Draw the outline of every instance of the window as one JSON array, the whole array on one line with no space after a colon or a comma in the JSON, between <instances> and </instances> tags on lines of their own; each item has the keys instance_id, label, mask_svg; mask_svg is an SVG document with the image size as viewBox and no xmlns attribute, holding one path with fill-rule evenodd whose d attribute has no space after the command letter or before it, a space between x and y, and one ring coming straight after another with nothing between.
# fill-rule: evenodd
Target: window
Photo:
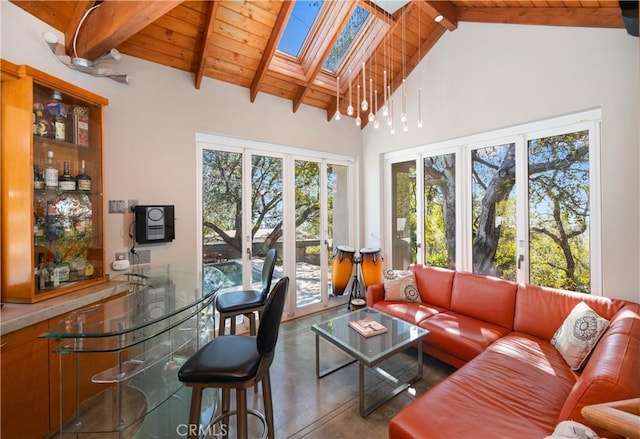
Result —
<instances>
[{"instance_id":1,"label":"window","mask_svg":"<svg viewBox=\"0 0 640 439\"><path fill-rule=\"evenodd\" d=\"M529 276L532 283L570 290L590 292L589 230L591 213L590 209L589 136L588 130L574 132L528 140L529 218Z\"/></svg>"},{"instance_id":2,"label":"window","mask_svg":"<svg viewBox=\"0 0 640 439\"><path fill-rule=\"evenodd\" d=\"M429 265L455 269L456 263L456 153L449 153L424 158L423 162L424 170L424 260Z\"/></svg>"},{"instance_id":3,"label":"window","mask_svg":"<svg viewBox=\"0 0 640 439\"><path fill-rule=\"evenodd\" d=\"M387 176L386 202L389 214L388 224L395 227L385 231L385 240L390 246L394 268L404 268L410 262L458 269L515 281L596 294L601 294L601 275L599 219L599 130L600 110L590 111L413 149L409 151L387 154L385 165ZM415 227L410 225L407 231L421 231L416 236L405 240L410 243L409 248L424 249L409 252L408 262L398 243L398 216L415 219ZM415 188L406 182L402 187L399 169L409 169L422 162L421 175L417 172ZM406 209L423 213L419 215L408 213Z\"/></svg>"},{"instance_id":4,"label":"window","mask_svg":"<svg viewBox=\"0 0 640 439\"><path fill-rule=\"evenodd\" d=\"M323 1L309 1L299 0L296 1L278 45L277 49L282 52L297 58L299 57L303 46L317 17L323 5Z\"/></svg>"},{"instance_id":5,"label":"window","mask_svg":"<svg viewBox=\"0 0 640 439\"><path fill-rule=\"evenodd\" d=\"M345 57L363 26L369 16L369 12L360 6L357 6L339 36L333 48L324 63L322 68L335 73Z\"/></svg>"}]
</instances>

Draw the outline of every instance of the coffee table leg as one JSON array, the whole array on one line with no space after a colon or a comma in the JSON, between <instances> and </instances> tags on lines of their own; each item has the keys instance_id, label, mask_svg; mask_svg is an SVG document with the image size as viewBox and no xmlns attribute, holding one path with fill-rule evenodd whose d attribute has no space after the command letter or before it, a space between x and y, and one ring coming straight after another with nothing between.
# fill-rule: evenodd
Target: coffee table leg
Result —
<instances>
[{"instance_id":1,"label":"coffee table leg","mask_svg":"<svg viewBox=\"0 0 640 439\"><path fill-rule=\"evenodd\" d=\"M364 370L365 366L360 361L359 366L359 411L361 417L366 417L373 410L367 410L365 407L365 396L364 398L365 390L364 382L365 380L364 376L366 371Z\"/></svg>"},{"instance_id":2,"label":"coffee table leg","mask_svg":"<svg viewBox=\"0 0 640 439\"><path fill-rule=\"evenodd\" d=\"M365 387L364 383L365 379L365 367L363 363L359 362L359 409L361 417L365 417L367 416L379 407L393 398L408 388L414 383L422 379L423 375L423 357L422 342L419 340L417 348L417 364L418 370L414 376L408 379L405 383L401 384L379 399L375 402L368 406L365 406ZM380 368L374 367L370 369L384 379L386 374L389 378L393 378L389 374Z\"/></svg>"},{"instance_id":3,"label":"coffee table leg","mask_svg":"<svg viewBox=\"0 0 640 439\"><path fill-rule=\"evenodd\" d=\"M356 359L350 359L347 361L330 368L320 371L320 347L319 349L320 337L316 332L315 338L316 360L316 377L321 378L332 373L349 365L357 361Z\"/></svg>"}]
</instances>

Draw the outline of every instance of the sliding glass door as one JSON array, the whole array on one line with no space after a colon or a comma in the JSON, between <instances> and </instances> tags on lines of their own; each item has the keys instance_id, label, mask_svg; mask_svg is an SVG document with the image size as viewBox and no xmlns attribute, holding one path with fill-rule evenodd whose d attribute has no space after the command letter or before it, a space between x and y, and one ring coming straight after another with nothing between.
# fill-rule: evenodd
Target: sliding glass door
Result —
<instances>
[{"instance_id":1,"label":"sliding glass door","mask_svg":"<svg viewBox=\"0 0 640 439\"><path fill-rule=\"evenodd\" d=\"M344 298L334 294L333 287L332 265L335 248L339 246L353 246L351 229L354 225L352 218L353 210L350 206L350 166L320 159L315 161L296 159L294 165L296 196L295 195L296 259L296 307L304 314L317 311L323 307L344 302Z\"/></svg>"},{"instance_id":2,"label":"sliding glass door","mask_svg":"<svg viewBox=\"0 0 640 439\"><path fill-rule=\"evenodd\" d=\"M298 316L346 303L347 296L342 297L332 294L331 264L335 245L354 245L355 227L354 176L355 168L353 160L330 159L301 155L299 150L290 154L285 147L269 151L252 141L248 147L202 142L201 147L201 176L199 184L202 205L201 248L203 271L209 283L221 285L221 292L236 289L259 289L264 258L269 248L275 248L278 253L274 277L290 276L293 287L289 294L288 316Z\"/></svg>"},{"instance_id":3,"label":"sliding glass door","mask_svg":"<svg viewBox=\"0 0 640 439\"><path fill-rule=\"evenodd\" d=\"M283 193L283 158L252 154L245 151L229 151L204 149L202 157L202 210L203 214L202 235L203 272L210 281L219 284L223 290L238 289L260 289L262 267L266 253L271 248L276 248L280 256L276 261L277 272L282 273Z\"/></svg>"}]
</instances>

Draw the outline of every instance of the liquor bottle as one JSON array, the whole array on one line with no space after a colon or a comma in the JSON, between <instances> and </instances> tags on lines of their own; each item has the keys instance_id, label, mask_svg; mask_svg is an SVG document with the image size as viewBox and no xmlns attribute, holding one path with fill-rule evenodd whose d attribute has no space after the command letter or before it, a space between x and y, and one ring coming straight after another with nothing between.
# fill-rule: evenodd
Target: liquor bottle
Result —
<instances>
[{"instance_id":1,"label":"liquor bottle","mask_svg":"<svg viewBox=\"0 0 640 439\"><path fill-rule=\"evenodd\" d=\"M46 105L46 113L51 117L54 127L54 139L60 141L66 141L67 108L62 102L62 97L60 91L53 91L51 100Z\"/></svg>"},{"instance_id":2,"label":"liquor bottle","mask_svg":"<svg viewBox=\"0 0 640 439\"><path fill-rule=\"evenodd\" d=\"M58 230L57 232L58 222L58 211L56 205L54 201L48 200L47 203L47 208L46 231L46 237L48 241L56 241L58 236Z\"/></svg>"},{"instance_id":3,"label":"liquor bottle","mask_svg":"<svg viewBox=\"0 0 640 439\"><path fill-rule=\"evenodd\" d=\"M60 282L59 271L56 265L52 259L50 259L49 262L48 266L48 270L50 278L50 287L52 287L56 288L60 286Z\"/></svg>"},{"instance_id":4,"label":"liquor bottle","mask_svg":"<svg viewBox=\"0 0 640 439\"><path fill-rule=\"evenodd\" d=\"M39 172L39 168L38 164L34 164L33 166L34 170L34 176L33 174L34 182L34 190L41 190L45 189L45 181L40 171Z\"/></svg>"},{"instance_id":5,"label":"liquor bottle","mask_svg":"<svg viewBox=\"0 0 640 439\"><path fill-rule=\"evenodd\" d=\"M76 175L77 186L78 190L87 191L91 191L91 177L86 173L85 168L85 162L83 159L81 162L81 169L80 174Z\"/></svg>"},{"instance_id":6,"label":"liquor bottle","mask_svg":"<svg viewBox=\"0 0 640 439\"><path fill-rule=\"evenodd\" d=\"M47 267L45 265L44 253L38 253L38 265L36 268L36 290L44 290L49 279L49 275Z\"/></svg>"},{"instance_id":7,"label":"liquor bottle","mask_svg":"<svg viewBox=\"0 0 640 439\"><path fill-rule=\"evenodd\" d=\"M69 166L69 162L64 160L63 165L63 172L62 177L61 175L59 179L58 186L59 190L64 191L72 191L76 189L76 180L71 176Z\"/></svg>"},{"instance_id":8,"label":"liquor bottle","mask_svg":"<svg viewBox=\"0 0 640 439\"><path fill-rule=\"evenodd\" d=\"M44 287L47 288L52 288L53 286L53 261L49 259L45 264L43 268L43 272L42 276L44 277Z\"/></svg>"},{"instance_id":9,"label":"liquor bottle","mask_svg":"<svg viewBox=\"0 0 640 439\"><path fill-rule=\"evenodd\" d=\"M48 151L47 155L48 159L48 163L45 169L45 183L47 188L58 188L58 170L54 166L53 158L54 156L53 151Z\"/></svg>"}]
</instances>

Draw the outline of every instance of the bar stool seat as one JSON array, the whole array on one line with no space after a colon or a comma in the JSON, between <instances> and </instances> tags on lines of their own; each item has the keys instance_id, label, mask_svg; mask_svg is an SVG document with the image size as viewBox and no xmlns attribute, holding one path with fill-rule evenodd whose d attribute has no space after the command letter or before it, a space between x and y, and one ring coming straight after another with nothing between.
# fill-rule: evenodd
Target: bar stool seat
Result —
<instances>
[{"instance_id":1,"label":"bar stool seat","mask_svg":"<svg viewBox=\"0 0 640 439\"><path fill-rule=\"evenodd\" d=\"M266 431L269 438L274 439L274 422L269 369L273 359L289 281L289 277L283 277L276 285L266 301L256 336L225 335L214 338L184 363L178 373L179 380L192 389L192 394L189 421L189 438L198 438L200 419L202 391L206 388L222 388L222 413L211 422L212 424L237 413L237 438L248 438L247 423L247 416L249 412L256 414L266 423ZM262 416L254 411L247 410L246 389L262 382L265 415ZM230 389L236 390L236 412L230 412Z\"/></svg>"},{"instance_id":2,"label":"bar stool seat","mask_svg":"<svg viewBox=\"0 0 640 439\"><path fill-rule=\"evenodd\" d=\"M267 251L261 273L261 290L243 290L226 292L218 295L216 299L215 306L220 316L218 335L225 335L226 320L230 319L230 334L236 334L236 322L235 317L242 314L248 318L250 326L250 335L256 335L256 312L258 315L258 321L261 317L261 313L270 291L277 254L276 248L272 248Z\"/></svg>"}]
</instances>

